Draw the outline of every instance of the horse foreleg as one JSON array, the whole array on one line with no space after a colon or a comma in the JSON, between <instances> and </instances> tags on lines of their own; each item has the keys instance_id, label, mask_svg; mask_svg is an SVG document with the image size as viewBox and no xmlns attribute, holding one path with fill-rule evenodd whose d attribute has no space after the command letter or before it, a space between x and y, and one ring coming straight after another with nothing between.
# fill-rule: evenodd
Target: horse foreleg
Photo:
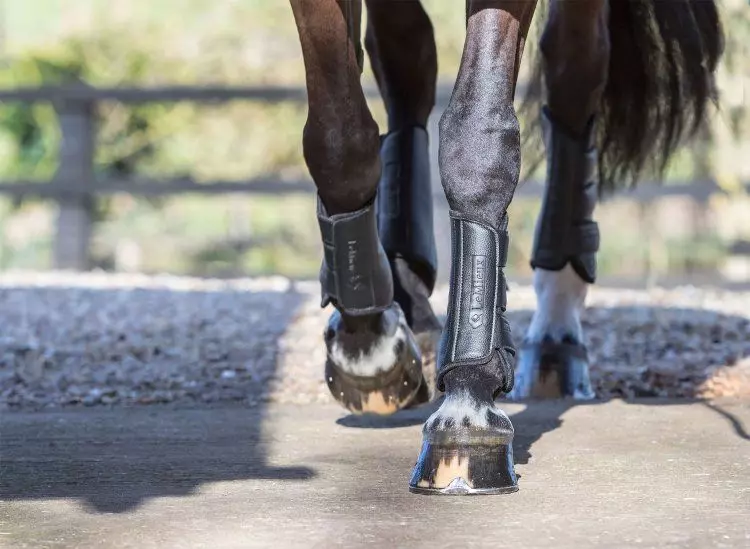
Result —
<instances>
[{"instance_id":1,"label":"horse foreleg","mask_svg":"<svg viewBox=\"0 0 750 549\"><path fill-rule=\"evenodd\" d=\"M519 178L520 162L520 132L513 105L514 90L525 37L535 6L534 1L498 1L476 0L468 4L467 33L461 66L451 101L440 122L440 166L442 182L451 211L452 261L448 315L440 346L438 386L447 393L440 407L426 422L423 429L423 446L410 483L411 491L448 494L501 493L517 490L512 453L513 426L507 416L493 405L496 394L510 391L513 385L513 349L509 325L504 315L506 286L503 270L508 245L507 210Z\"/></svg>"},{"instance_id":2,"label":"horse foreleg","mask_svg":"<svg viewBox=\"0 0 750 549\"><path fill-rule=\"evenodd\" d=\"M596 279L596 255L599 245L598 227L592 217L598 194L597 153L595 148L596 114L606 85L609 59L609 43L606 0L551 0L549 17L541 41L548 104L543 112L543 126L547 158L547 177L542 210L538 219L532 259L537 307L519 355L515 388L511 398L564 396L587 400L594 397L589 378L588 360L580 319L588 287Z\"/></svg>"},{"instance_id":3,"label":"horse foreleg","mask_svg":"<svg viewBox=\"0 0 750 549\"><path fill-rule=\"evenodd\" d=\"M324 258L320 276L324 306L331 302L335 307L324 336L327 348L326 381L333 396L352 412L391 413L413 401L424 384L419 353L413 335L399 306L393 302L393 284L390 266L378 236L375 203L380 172L378 128L367 106L360 82L362 55L359 37L361 5L358 0L291 0L304 57L309 110L303 137L304 158L318 191L318 217L324 248Z\"/></svg>"},{"instance_id":4,"label":"horse foreleg","mask_svg":"<svg viewBox=\"0 0 750 549\"><path fill-rule=\"evenodd\" d=\"M391 264L394 283L394 299L401 307L420 345L427 384L423 398L431 398L434 393L436 347L441 328L429 301L436 280L437 260L433 221L433 208L427 123L434 105L437 74L437 55L432 23L418 0L367 0L368 22L365 39L365 45L388 114L388 133L382 137L381 152L382 172L378 194L378 223L381 240Z\"/></svg>"}]
</instances>

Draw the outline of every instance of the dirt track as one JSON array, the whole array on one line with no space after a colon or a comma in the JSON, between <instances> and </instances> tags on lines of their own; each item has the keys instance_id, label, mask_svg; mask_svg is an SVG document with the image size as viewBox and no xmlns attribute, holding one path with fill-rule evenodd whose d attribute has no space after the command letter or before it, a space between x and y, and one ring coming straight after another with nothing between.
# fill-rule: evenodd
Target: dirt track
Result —
<instances>
[{"instance_id":1,"label":"dirt track","mask_svg":"<svg viewBox=\"0 0 750 549\"><path fill-rule=\"evenodd\" d=\"M239 402L326 403L329 399L322 377L324 355L321 334L328 312L320 310L317 283L293 283L283 278L247 279L228 281L124 275L46 273L48 274L0 274L0 408L22 409L143 404ZM688 287L669 290L626 290L595 287L589 298L584 327L592 360L592 378L599 397L691 397L750 396L750 292L731 292ZM531 287L512 284L509 294L510 317L515 337L520 341L531 317L535 299ZM441 286L433 299L438 311L445 311L447 289Z\"/></svg>"}]
</instances>

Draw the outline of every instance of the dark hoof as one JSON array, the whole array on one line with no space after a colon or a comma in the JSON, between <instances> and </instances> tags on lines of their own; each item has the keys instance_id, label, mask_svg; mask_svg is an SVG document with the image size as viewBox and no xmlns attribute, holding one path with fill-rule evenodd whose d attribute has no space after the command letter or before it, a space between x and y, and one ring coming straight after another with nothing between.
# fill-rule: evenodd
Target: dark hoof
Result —
<instances>
[{"instance_id":1,"label":"dark hoof","mask_svg":"<svg viewBox=\"0 0 750 549\"><path fill-rule=\"evenodd\" d=\"M512 438L473 443L461 442L439 444L424 440L420 455L413 471L409 486L410 492L429 495L487 495L511 493L519 490L513 464Z\"/></svg>"},{"instance_id":2,"label":"dark hoof","mask_svg":"<svg viewBox=\"0 0 750 549\"><path fill-rule=\"evenodd\" d=\"M421 357L415 338L407 324L399 307L395 305L384 313L377 325L357 332L348 331L344 328L340 313L336 311L332 314L326 334L327 356L325 374L327 385L333 397L353 414L370 414L389 415L416 403L425 393Z\"/></svg>"},{"instance_id":3,"label":"dark hoof","mask_svg":"<svg viewBox=\"0 0 750 549\"><path fill-rule=\"evenodd\" d=\"M514 466L512 444L514 433L510 420L503 411L495 408L494 403L480 403L465 393L447 394L439 409L428 418L423 429L423 446L412 473L409 488L414 493L442 495L463 495L500 494L514 492L518 489Z\"/></svg>"},{"instance_id":4,"label":"dark hoof","mask_svg":"<svg viewBox=\"0 0 750 549\"><path fill-rule=\"evenodd\" d=\"M546 399L563 398L572 398L578 400L588 400L596 398L590 382L588 358L585 346L577 343L567 343L544 342L540 343L524 343L519 350L516 365L514 389L506 396L512 400L520 400L532 398Z\"/></svg>"}]
</instances>

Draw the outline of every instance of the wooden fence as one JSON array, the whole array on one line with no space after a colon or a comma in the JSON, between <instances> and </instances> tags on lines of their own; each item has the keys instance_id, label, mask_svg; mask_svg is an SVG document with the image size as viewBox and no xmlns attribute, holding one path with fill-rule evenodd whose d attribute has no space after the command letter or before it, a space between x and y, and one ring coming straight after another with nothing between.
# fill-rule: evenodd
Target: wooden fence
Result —
<instances>
[{"instance_id":1,"label":"wooden fence","mask_svg":"<svg viewBox=\"0 0 750 549\"><path fill-rule=\"evenodd\" d=\"M26 181L0 182L0 193L16 197L31 196L56 201L58 210L54 250L55 268L84 270L89 266L89 245L93 224L90 205L96 195L126 192L135 195L148 196L193 193L207 194L244 193L280 194L297 193L312 193L315 189L310 181L280 181L264 178L241 181L219 181L198 183L188 178L145 180L97 179L94 169L95 135L95 111L98 101L113 101L130 104L154 102L179 102L184 101L212 103L242 100L270 103L307 101L304 89L289 87L247 87L243 88L174 86L153 89L123 88L102 89L81 85L62 87L43 87L0 91L0 102L50 102L56 110L62 135L58 170L50 182L40 184ZM701 202L718 190L716 183L696 181L681 186L642 186L631 197L645 201L668 194L689 195ZM446 109L452 86L442 85L438 87L436 113ZM519 188L519 195L540 195L541 184L527 184ZM378 96L376 87L367 87L365 92L368 97Z\"/></svg>"}]
</instances>

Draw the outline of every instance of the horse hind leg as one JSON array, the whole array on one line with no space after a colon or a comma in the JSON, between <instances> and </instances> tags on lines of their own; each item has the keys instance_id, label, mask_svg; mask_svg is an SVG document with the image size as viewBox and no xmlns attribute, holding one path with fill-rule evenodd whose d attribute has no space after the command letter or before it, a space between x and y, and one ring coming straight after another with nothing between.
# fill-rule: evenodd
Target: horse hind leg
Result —
<instances>
[{"instance_id":1,"label":"horse hind leg","mask_svg":"<svg viewBox=\"0 0 750 549\"><path fill-rule=\"evenodd\" d=\"M309 110L303 137L303 149L306 163L318 191L318 219L324 247L324 258L320 276L324 306L330 303L335 307L324 333L327 355L325 374L328 387L335 399L352 412L389 414L414 402L424 382L419 351L401 308L393 299L393 281L390 266L378 236L375 204L380 170L378 128L368 109L360 83L362 56L359 39L360 2L351 0L291 0L305 63Z\"/></svg>"},{"instance_id":2,"label":"horse hind leg","mask_svg":"<svg viewBox=\"0 0 750 549\"><path fill-rule=\"evenodd\" d=\"M595 146L596 114L606 82L609 58L606 0L582 0L578 2L552 0L548 19L541 41L548 105L543 109L542 120L547 159L547 176L542 208L537 224L531 264L534 269L534 284L538 306L519 352L514 391L509 396L515 399L534 397L568 397L584 400L594 398L589 375L589 362L581 325L581 317L588 288L596 280L596 255L599 245L599 232L593 214L598 194L597 165L598 160Z\"/></svg>"},{"instance_id":3,"label":"horse hind leg","mask_svg":"<svg viewBox=\"0 0 750 549\"><path fill-rule=\"evenodd\" d=\"M377 210L379 235L390 264L394 285L394 299L402 309L422 352L425 383L419 402L435 397L436 357L437 345L442 328L429 301L436 279L437 261L434 231L432 190L427 122L434 105L437 74L437 53L432 23L418 0L407 0L396 2L389 0L367 0L368 22L364 43L388 114L388 133L382 136L380 153L382 172L378 188Z\"/></svg>"},{"instance_id":4,"label":"horse hind leg","mask_svg":"<svg viewBox=\"0 0 750 549\"><path fill-rule=\"evenodd\" d=\"M514 353L509 325L504 315L506 304L506 286L503 271L508 247L507 210L519 178L520 166L520 130L513 106L513 97L523 44L536 2L473 0L469 3L467 34L461 66L451 101L440 122L440 166L442 182L451 211L452 263L448 315L440 344L438 386L446 394L438 410L429 417L423 427L423 444L410 481L410 490L417 493L451 495L509 493L517 490L512 448L514 429L507 415L493 404L495 396L512 389Z\"/></svg>"}]
</instances>

